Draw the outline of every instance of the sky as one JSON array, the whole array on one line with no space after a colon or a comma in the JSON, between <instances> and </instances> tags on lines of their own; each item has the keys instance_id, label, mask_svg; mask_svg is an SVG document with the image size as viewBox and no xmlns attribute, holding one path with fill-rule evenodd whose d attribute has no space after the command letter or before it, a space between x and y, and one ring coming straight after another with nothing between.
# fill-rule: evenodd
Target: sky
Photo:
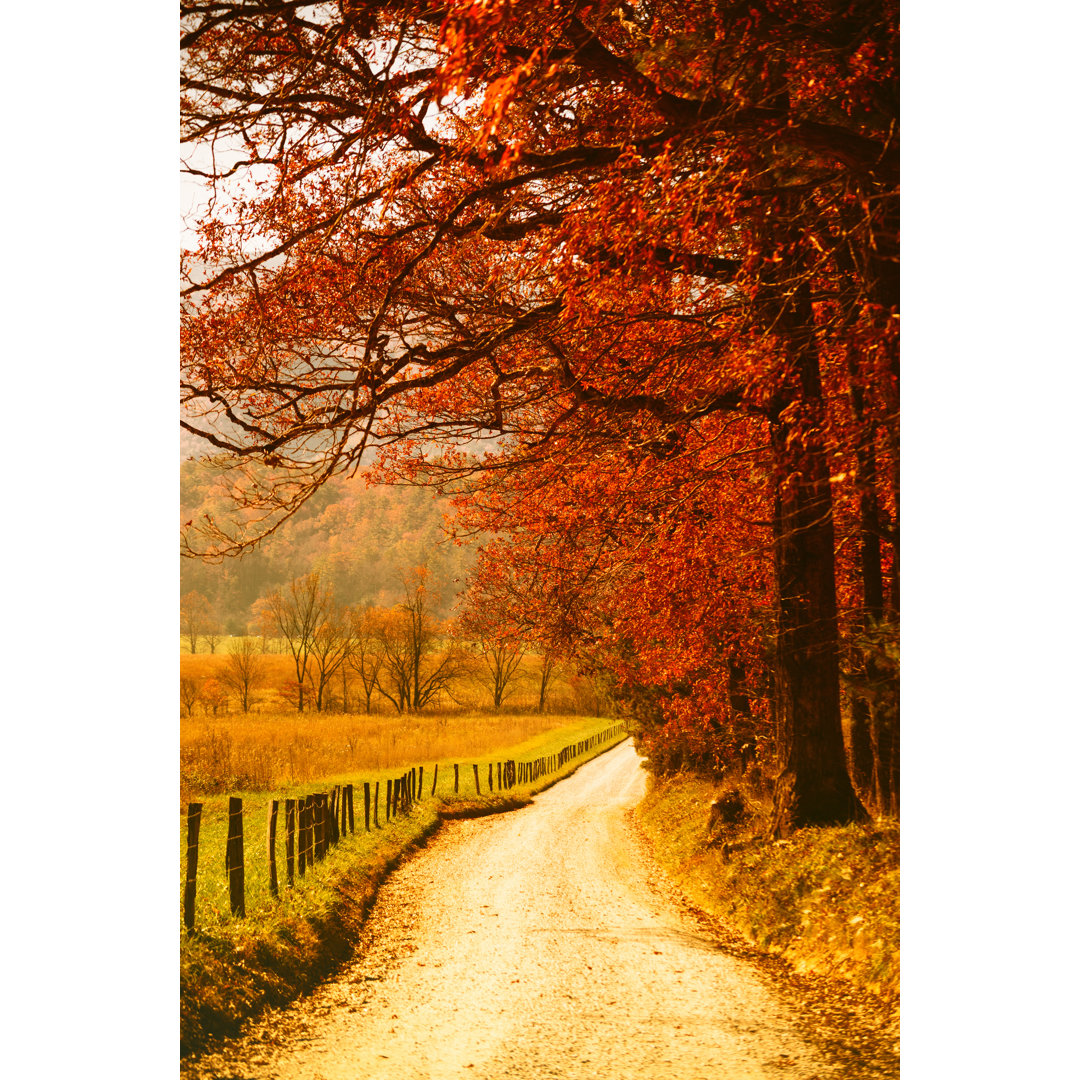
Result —
<instances>
[{"instance_id":1,"label":"sky","mask_svg":"<svg viewBox=\"0 0 1080 1080\"><path fill-rule=\"evenodd\" d=\"M925 0L904 4L904 458L904 859L905 1071L912 1078L1048 1076L1065 1060L1068 1005L1061 973L1075 963L1070 795L1077 747L1074 541L1077 233L1066 154L1077 16L1073 6L1045 4L1020 21L1014 5L945 6ZM32 806L48 826L11 833L17 854L4 902L10 950L4 966L20 990L9 1005L6 1056L13 1075L78 1075L96 1061L114 1078L164 1075L175 1068L176 993L176 549L177 169L174 11L165 6L121 0L109 6L63 4L60 17L21 10L6 22L4 195L7 421L5 630L7 803L20 827ZM63 1037L46 1030L48 1001L62 1012Z\"/></svg>"}]
</instances>

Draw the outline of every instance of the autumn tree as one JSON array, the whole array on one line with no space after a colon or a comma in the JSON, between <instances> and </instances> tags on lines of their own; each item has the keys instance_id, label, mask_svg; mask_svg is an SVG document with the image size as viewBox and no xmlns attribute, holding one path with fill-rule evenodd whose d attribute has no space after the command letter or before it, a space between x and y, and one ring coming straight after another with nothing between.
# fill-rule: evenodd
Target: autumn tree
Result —
<instances>
[{"instance_id":1,"label":"autumn tree","mask_svg":"<svg viewBox=\"0 0 1080 1080\"><path fill-rule=\"evenodd\" d=\"M217 677L208 677L203 682L200 688L199 696L205 711L211 712L216 716L219 710L227 711L229 702L228 692Z\"/></svg>"},{"instance_id":2,"label":"autumn tree","mask_svg":"<svg viewBox=\"0 0 1080 1080\"><path fill-rule=\"evenodd\" d=\"M310 650L316 710L322 712L327 703L329 689L333 681L343 669L354 643L351 622L346 612L336 603L330 602L314 632Z\"/></svg>"},{"instance_id":3,"label":"autumn tree","mask_svg":"<svg viewBox=\"0 0 1080 1080\"><path fill-rule=\"evenodd\" d=\"M541 646L538 693L537 712L544 713L549 691L554 677L559 667L559 656L551 646Z\"/></svg>"},{"instance_id":4,"label":"autumn tree","mask_svg":"<svg viewBox=\"0 0 1080 1080\"><path fill-rule=\"evenodd\" d=\"M263 617L273 629L274 635L283 638L294 661L297 711L303 712L305 707L305 691L310 669L319 668L319 632L333 612L334 606L332 593L322 585L319 572L312 572L295 579L285 590L276 590L263 599Z\"/></svg>"},{"instance_id":5,"label":"autumn tree","mask_svg":"<svg viewBox=\"0 0 1080 1080\"><path fill-rule=\"evenodd\" d=\"M375 632L382 652L382 667L377 687L399 712L412 712L421 710L440 694L451 694L452 685L466 672L468 665L464 651L439 632L439 627L429 613L428 573L425 567L401 574L404 599L377 623Z\"/></svg>"},{"instance_id":6,"label":"autumn tree","mask_svg":"<svg viewBox=\"0 0 1080 1080\"><path fill-rule=\"evenodd\" d=\"M225 635L222 625L216 614L211 611L203 630L203 638L207 645L211 655L216 654L216 649L223 639Z\"/></svg>"},{"instance_id":7,"label":"autumn tree","mask_svg":"<svg viewBox=\"0 0 1080 1080\"><path fill-rule=\"evenodd\" d=\"M370 608L353 609L349 612L350 626L350 647L345 658L346 662L343 672L343 681L349 670L358 675L365 696L365 712L370 715L372 710L372 699L379 687L379 680L385 656L380 644L380 626L382 615ZM343 683L343 699L347 706L347 689Z\"/></svg>"},{"instance_id":8,"label":"autumn tree","mask_svg":"<svg viewBox=\"0 0 1080 1080\"><path fill-rule=\"evenodd\" d=\"M482 632L472 641L483 662L483 680L491 693L493 706L497 710L501 709L506 697L515 681L522 662L526 654L525 644L521 639L513 638L505 634Z\"/></svg>"},{"instance_id":9,"label":"autumn tree","mask_svg":"<svg viewBox=\"0 0 1080 1080\"><path fill-rule=\"evenodd\" d=\"M248 636L231 640L228 647L228 661L226 667L220 672L220 680L238 698L242 712L248 713L251 702L252 692L263 682L265 675L265 661L258 639Z\"/></svg>"},{"instance_id":10,"label":"autumn tree","mask_svg":"<svg viewBox=\"0 0 1080 1080\"><path fill-rule=\"evenodd\" d=\"M516 618L516 614L507 604L505 591L495 590L491 577L485 578L478 575L473 578L464 600L465 609L459 624L461 634L470 640L483 661L482 678L491 693L494 709L499 710L517 675L526 654L527 644L526 636ZM541 697L546 689L546 679L541 689Z\"/></svg>"},{"instance_id":11,"label":"autumn tree","mask_svg":"<svg viewBox=\"0 0 1080 1080\"><path fill-rule=\"evenodd\" d=\"M180 677L180 698L182 707L189 718L192 714L193 710L200 698L199 680L189 677Z\"/></svg>"},{"instance_id":12,"label":"autumn tree","mask_svg":"<svg viewBox=\"0 0 1080 1080\"><path fill-rule=\"evenodd\" d=\"M878 571L894 573L898 282L897 12L895 3L770 0L753 8L697 0L608 5L559 0L528 4L278 4L226 0L211 7L183 4L184 140L217 150L211 166L193 165L216 189L198 247L186 261L182 388L186 428L232 456L238 526L209 517L185 537L191 554L247 550L327 482L376 451L384 479L457 485L481 474L547 483L548 534L582 592L611 600L611 613L591 621L570 605L564 625L579 624L581 649L614 649L617 625L655 668L654 649L618 610L616 582L648 578L643 544L679 534L663 576L677 591L663 610L695 614L681 670L721 713L754 701L735 686L761 657L739 589L761 590L737 566L742 534L700 516L714 506L740 517L733 491L767 506L751 549L768 555L773 639L770 674L783 759L773 830L779 836L802 824L859 819L865 812L848 779L841 724L840 661L846 578L836 519L849 488L866 492L878 515ZM684 599L692 572L707 562L692 534L704 524L724 554L724 611ZM490 529L516 527L480 484L466 494ZM661 472L658 499L618 478ZM516 536L535 540L544 507ZM488 448L478 459L460 450L471 438Z\"/></svg>"},{"instance_id":13,"label":"autumn tree","mask_svg":"<svg viewBox=\"0 0 1080 1080\"><path fill-rule=\"evenodd\" d=\"M180 607L180 619L181 633L187 638L190 651L193 656L197 651L198 643L200 638L205 632L212 618L212 613L210 604L206 597L196 591L190 591L181 598Z\"/></svg>"}]
</instances>

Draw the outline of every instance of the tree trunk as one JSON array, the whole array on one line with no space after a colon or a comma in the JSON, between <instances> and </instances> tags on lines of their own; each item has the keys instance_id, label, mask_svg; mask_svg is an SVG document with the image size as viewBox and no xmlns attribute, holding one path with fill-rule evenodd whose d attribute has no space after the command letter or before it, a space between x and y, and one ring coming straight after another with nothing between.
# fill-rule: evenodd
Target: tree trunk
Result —
<instances>
[{"instance_id":1,"label":"tree trunk","mask_svg":"<svg viewBox=\"0 0 1080 1080\"><path fill-rule=\"evenodd\" d=\"M782 770L777 779L770 836L783 838L799 827L864 820L869 816L854 791L848 772L841 722L839 648L836 601L834 526L828 464L821 433L823 406L817 349L805 329L814 325L808 291L804 283L785 295L776 322L779 329L790 326L789 347L794 375L791 384L775 404L772 440L779 468L775 524L775 563L779 603L777 677L778 710L787 727Z\"/></svg>"},{"instance_id":2,"label":"tree trunk","mask_svg":"<svg viewBox=\"0 0 1080 1080\"><path fill-rule=\"evenodd\" d=\"M841 724L831 505L827 473L814 479L798 476L779 499L776 559L780 604L777 687L780 711L788 722L787 753L777 783L771 836L782 838L801 826L830 824L866 819L867 813L853 790L848 773Z\"/></svg>"},{"instance_id":3,"label":"tree trunk","mask_svg":"<svg viewBox=\"0 0 1080 1080\"><path fill-rule=\"evenodd\" d=\"M876 472L870 432L856 451L860 522L860 571L863 595L863 610L856 626L864 634L881 619L884 605L876 490ZM852 775L857 786L868 792L873 790L876 765L873 707L864 690L852 696ZM865 644L856 643L851 648L851 673L856 683L866 687L872 675L870 658L866 655ZM853 379L851 395L856 421L861 424L863 419L862 392Z\"/></svg>"},{"instance_id":4,"label":"tree trunk","mask_svg":"<svg viewBox=\"0 0 1080 1080\"><path fill-rule=\"evenodd\" d=\"M745 667L737 661L729 657L726 662L728 673L728 701L730 712L732 729L736 740L740 766L740 774L745 774L747 768L755 756L754 723L746 684Z\"/></svg>"},{"instance_id":5,"label":"tree trunk","mask_svg":"<svg viewBox=\"0 0 1080 1080\"><path fill-rule=\"evenodd\" d=\"M853 651L858 655L852 672L864 687L864 693L855 699L853 710L853 732L856 780L872 793L879 813L894 813L898 786L898 685L876 655L872 642L865 641ZM877 497L878 477L873 430L866 430L863 392L856 375L854 362L849 362L853 414L863 433L856 451L856 461L860 519L860 566L863 589L863 611L858 625L865 639L886 620L895 622L895 611L886 611L884 578L882 568L881 518Z\"/></svg>"}]
</instances>

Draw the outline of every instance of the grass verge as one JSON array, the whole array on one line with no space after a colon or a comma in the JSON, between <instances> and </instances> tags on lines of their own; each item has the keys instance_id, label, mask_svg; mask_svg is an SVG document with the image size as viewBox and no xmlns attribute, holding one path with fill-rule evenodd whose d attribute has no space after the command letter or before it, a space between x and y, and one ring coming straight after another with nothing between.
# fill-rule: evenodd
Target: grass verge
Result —
<instances>
[{"instance_id":1,"label":"grass verge","mask_svg":"<svg viewBox=\"0 0 1080 1080\"><path fill-rule=\"evenodd\" d=\"M487 792L487 762L538 759L611 728L612 720L579 720L475 761L459 762L459 792L453 792L453 762L439 762L438 785L432 796L433 768L426 764L424 798L408 813L387 821L381 807L378 828L364 829L362 782L380 780L402 774L400 769L360 777L357 827L290 888L285 887L279 812L279 856L280 900L270 899L265 836L267 798L290 797L313 790L312 784L245 798L246 877L246 918L229 915L228 886L223 860L227 827L227 796L210 797L204 803L197 888L196 933L189 937L181 931L181 1056L201 1051L215 1039L235 1033L243 1021L268 1006L282 1006L316 985L345 960L382 881L404 856L427 841L443 819L480 816L526 806L534 794L571 774L583 763L619 743L621 733L586 750L557 771L507 791ZM316 790L359 779L352 775L325 778ZM471 765L480 765L481 793L477 794Z\"/></svg>"},{"instance_id":2,"label":"grass verge","mask_svg":"<svg viewBox=\"0 0 1080 1080\"><path fill-rule=\"evenodd\" d=\"M876 996L892 1011L897 1008L899 992L899 829L896 821L800 830L787 841L762 842L768 805L744 794L745 811L731 815L739 820L710 826L711 801L718 793L713 782L682 774L664 779L651 778L648 793L634 813L659 862L695 904L743 936L752 945L785 958L797 972L836 977Z\"/></svg>"}]
</instances>

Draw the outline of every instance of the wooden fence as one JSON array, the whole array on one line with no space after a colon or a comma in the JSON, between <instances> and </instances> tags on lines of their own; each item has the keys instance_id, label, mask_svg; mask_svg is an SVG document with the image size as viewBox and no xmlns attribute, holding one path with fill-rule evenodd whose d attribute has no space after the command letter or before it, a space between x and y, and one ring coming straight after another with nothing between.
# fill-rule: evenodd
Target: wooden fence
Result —
<instances>
[{"instance_id":1,"label":"wooden fence","mask_svg":"<svg viewBox=\"0 0 1080 1080\"><path fill-rule=\"evenodd\" d=\"M277 837L279 816L283 803L284 823L285 886L290 887L346 836L355 832L354 784L347 784L296 798L268 801L266 835L270 896L279 897ZM606 742L626 734L626 721L621 721L588 738L569 745L559 752L528 761L489 762L487 772L488 792L509 791L518 785L534 783ZM232 915L245 917L245 895L243 806L240 797L230 797L225 860ZM194 933L196 886L203 804L192 802L187 808L187 856L183 903L184 926L188 934ZM423 767L413 767L384 784L385 822L408 813L423 796ZM380 781L363 783L365 831L380 827ZM483 795L479 764L471 764L475 794ZM454 794L459 793L461 780L460 765L454 764ZM433 769L431 796L435 794L438 778L438 764Z\"/></svg>"}]
</instances>

